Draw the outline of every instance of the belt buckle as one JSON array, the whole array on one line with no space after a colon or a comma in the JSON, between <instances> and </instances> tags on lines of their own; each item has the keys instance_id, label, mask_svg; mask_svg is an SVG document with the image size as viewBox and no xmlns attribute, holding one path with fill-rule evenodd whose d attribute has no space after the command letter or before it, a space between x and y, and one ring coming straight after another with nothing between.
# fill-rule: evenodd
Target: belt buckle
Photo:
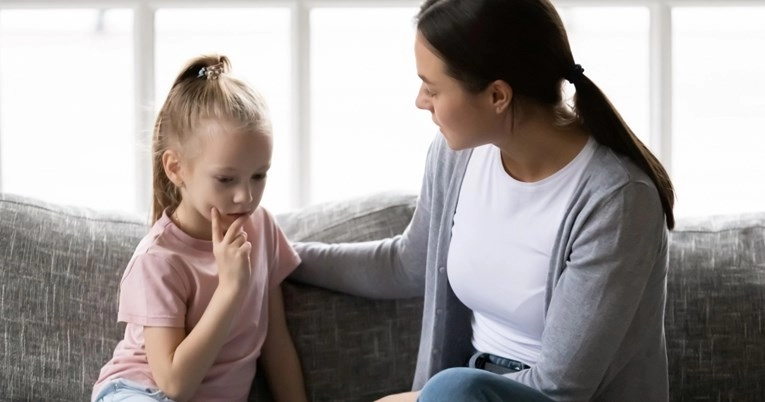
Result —
<instances>
[{"instance_id":1,"label":"belt buckle","mask_svg":"<svg viewBox=\"0 0 765 402\"><path fill-rule=\"evenodd\" d=\"M473 368L477 368L498 374L503 374L521 371L525 368L522 363L511 359L501 358L498 356L494 356L489 353L481 352L476 352L471 357L468 366ZM493 357L500 361L493 361Z\"/></svg>"}]
</instances>

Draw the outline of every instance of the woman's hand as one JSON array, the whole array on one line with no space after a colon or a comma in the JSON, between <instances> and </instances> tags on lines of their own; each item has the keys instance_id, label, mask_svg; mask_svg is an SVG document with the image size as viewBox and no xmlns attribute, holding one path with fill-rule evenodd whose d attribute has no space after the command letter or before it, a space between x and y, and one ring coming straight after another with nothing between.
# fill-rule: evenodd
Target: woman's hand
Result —
<instances>
[{"instance_id":1,"label":"woman's hand","mask_svg":"<svg viewBox=\"0 0 765 402\"><path fill-rule=\"evenodd\" d=\"M212 208L211 213L213 252L218 266L219 286L230 286L237 287L243 284L249 283L251 268L250 255L252 245L247 239L247 235L243 228L248 216L241 216L234 221L225 232L220 226L220 213L216 208Z\"/></svg>"},{"instance_id":2,"label":"woman's hand","mask_svg":"<svg viewBox=\"0 0 765 402\"><path fill-rule=\"evenodd\" d=\"M387 396L377 400L376 402L416 402L418 397L420 393L418 390L414 392L409 392L396 394Z\"/></svg>"}]
</instances>

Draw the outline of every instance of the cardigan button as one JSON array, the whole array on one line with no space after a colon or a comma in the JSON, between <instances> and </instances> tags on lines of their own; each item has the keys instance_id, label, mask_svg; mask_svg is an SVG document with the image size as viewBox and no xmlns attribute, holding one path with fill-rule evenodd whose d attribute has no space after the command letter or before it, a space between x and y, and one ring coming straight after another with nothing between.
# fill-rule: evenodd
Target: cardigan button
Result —
<instances>
[{"instance_id":1,"label":"cardigan button","mask_svg":"<svg viewBox=\"0 0 765 402\"><path fill-rule=\"evenodd\" d=\"M439 273L444 273L446 269L444 268L446 267L442 266L438 268Z\"/></svg>"}]
</instances>

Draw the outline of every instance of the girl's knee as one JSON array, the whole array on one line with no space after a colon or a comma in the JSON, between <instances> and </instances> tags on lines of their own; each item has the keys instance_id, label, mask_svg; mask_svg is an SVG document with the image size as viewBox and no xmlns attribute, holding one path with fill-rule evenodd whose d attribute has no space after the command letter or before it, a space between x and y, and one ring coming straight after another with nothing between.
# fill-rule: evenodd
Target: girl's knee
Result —
<instances>
[{"instance_id":1,"label":"girl's knee","mask_svg":"<svg viewBox=\"0 0 765 402\"><path fill-rule=\"evenodd\" d=\"M480 395L483 384L487 379L487 372L472 368L458 367L444 370L438 373L427 382L421 392L417 402L469 401L477 400L476 396Z\"/></svg>"}]
</instances>

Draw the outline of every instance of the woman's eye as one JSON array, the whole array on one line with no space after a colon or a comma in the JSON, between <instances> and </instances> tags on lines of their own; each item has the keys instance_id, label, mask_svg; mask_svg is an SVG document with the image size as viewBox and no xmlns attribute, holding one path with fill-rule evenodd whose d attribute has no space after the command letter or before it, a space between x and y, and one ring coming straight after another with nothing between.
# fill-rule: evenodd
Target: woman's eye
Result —
<instances>
[{"instance_id":1,"label":"woman's eye","mask_svg":"<svg viewBox=\"0 0 765 402\"><path fill-rule=\"evenodd\" d=\"M217 177L216 179L219 183L223 184L227 184L232 182L233 180L232 178L228 177Z\"/></svg>"},{"instance_id":2,"label":"woman's eye","mask_svg":"<svg viewBox=\"0 0 765 402\"><path fill-rule=\"evenodd\" d=\"M257 174L252 176L252 179L257 181L264 180L267 176L266 172L261 174Z\"/></svg>"}]
</instances>

